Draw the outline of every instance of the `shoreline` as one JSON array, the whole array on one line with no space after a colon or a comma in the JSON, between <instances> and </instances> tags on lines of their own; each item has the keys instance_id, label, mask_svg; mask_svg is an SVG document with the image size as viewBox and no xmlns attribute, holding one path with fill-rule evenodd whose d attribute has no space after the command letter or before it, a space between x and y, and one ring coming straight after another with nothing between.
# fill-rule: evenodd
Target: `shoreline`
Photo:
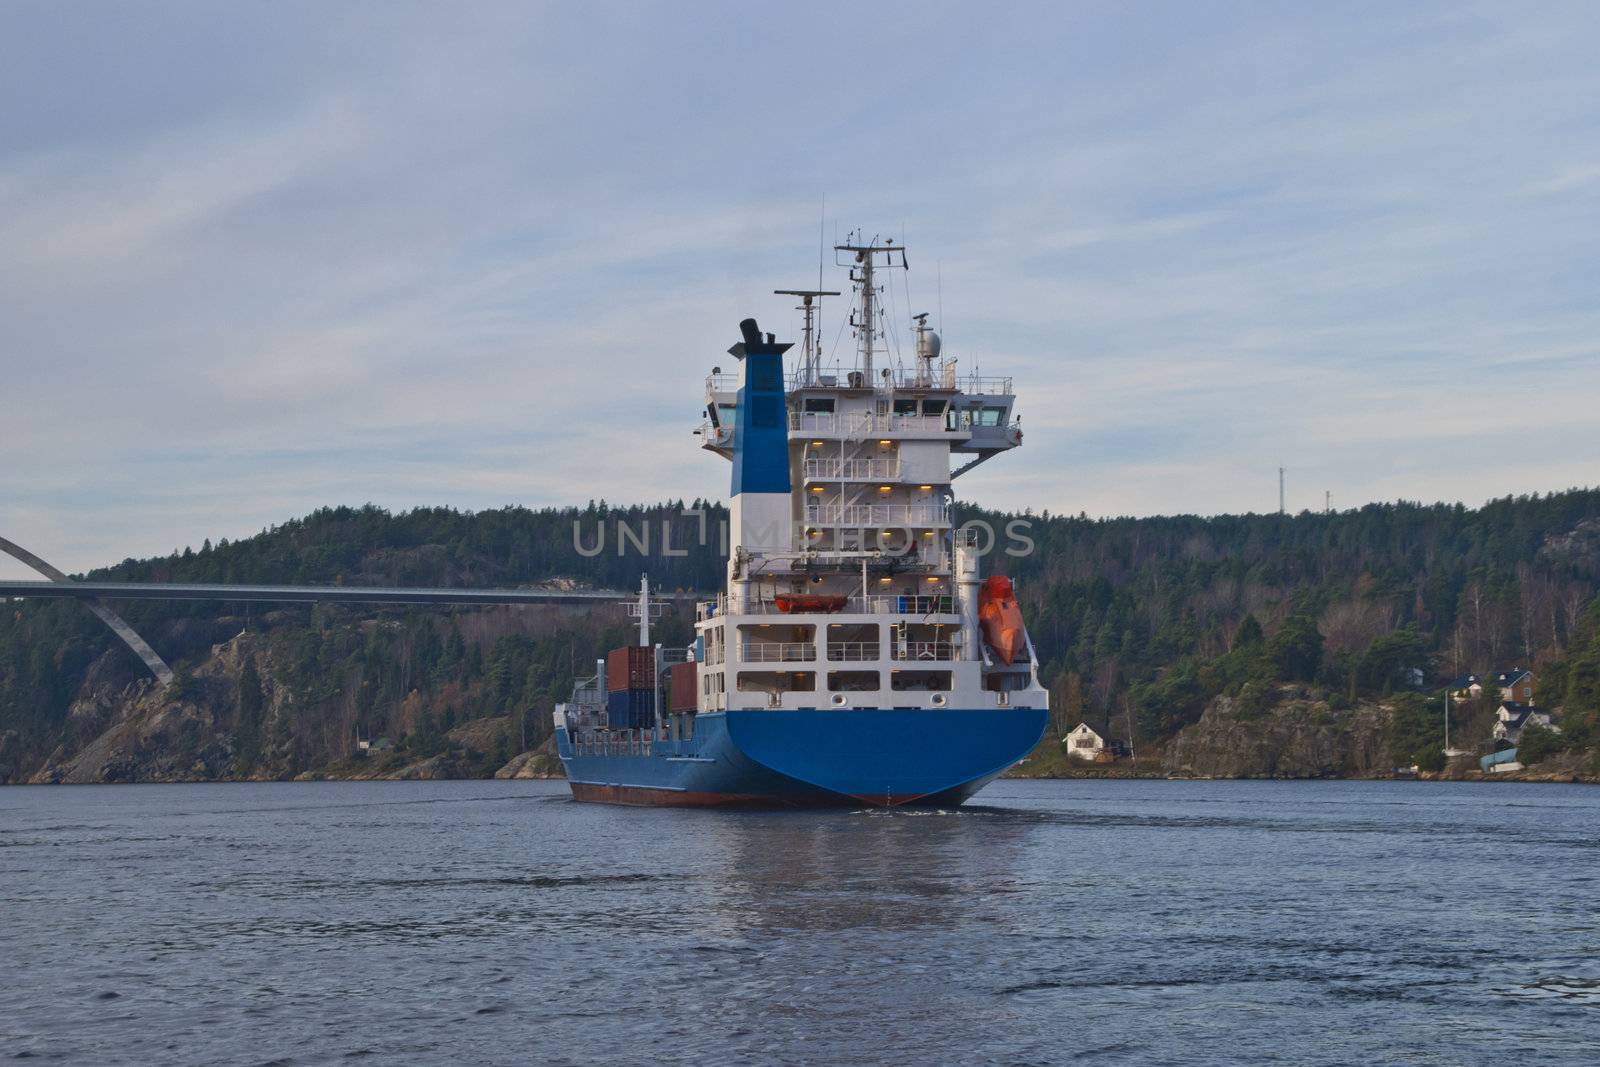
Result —
<instances>
[{"instance_id":1,"label":"shoreline","mask_svg":"<svg viewBox=\"0 0 1600 1067\"><path fill-rule=\"evenodd\" d=\"M1493 782L1560 785L1600 785L1600 777L1564 770L1504 772L1423 772L1413 775L1286 776L1259 775L1199 776L1131 769L1085 770L1073 772L1006 773L995 781L1076 781L1121 780L1190 782L1201 781L1232 782L1449 782L1470 783ZM567 781L564 773L548 771L484 775L432 774L408 773L410 766L391 773L371 774L346 774L310 770L291 777L228 776L212 778L158 778L122 781L29 781L0 784L0 789L56 786L85 787L112 785L143 786L176 785L471 781Z\"/></svg>"}]
</instances>

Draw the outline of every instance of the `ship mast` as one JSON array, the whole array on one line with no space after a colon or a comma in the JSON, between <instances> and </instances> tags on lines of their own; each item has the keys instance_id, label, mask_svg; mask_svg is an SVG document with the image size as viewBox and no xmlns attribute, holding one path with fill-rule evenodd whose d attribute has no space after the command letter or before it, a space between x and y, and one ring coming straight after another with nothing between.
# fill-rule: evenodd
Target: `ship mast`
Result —
<instances>
[{"instance_id":1,"label":"ship mast","mask_svg":"<svg viewBox=\"0 0 1600 1067\"><path fill-rule=\"evenodd\" d=\"M642 647L650 645L650 622L664 613L666 605L664 600L651 596L647 573L641 576L640 588L637 600L628 603L628 613L638 619L639 629L638 643Z\"/></svg>"},{"instance_id":2,"label":"ship mast","mask_svg":"<svg viewBox=\"0 0 1600 1067\"><path fill-rule=\"evenodd\" d=\"M801 297L802 303L798 308L804 315L802 351L801 382L806 385L815 385L821 361L821 339L816 320L820 312L820 297L840 295L839 291L805 290L774 290L775 295L791 295Z\"/></svg>"},{"instance_id":3,"label":"ship mast","mask_svg":"<svg viewBox=\"0 0 1600 1067\"><path fill-rule=\"evenodd\" d=\"M861 301L859 309L852 313L851 322L860 343L860 363L864 381L868 388L874 387L873 360L878 316L877 287L873 277L877 266L893 267L893 253L900 253L900 267L908 269L904 246L894 245L890 239L880 243L877 237L863 243L854 233L846 244L835 246L836 256L840 252L850 253L853 258L849 263L838 263L850 266L850 278L859 288ZM879 255L884 257L883 263L876 262Z\"/></svg>"}]
</instances>

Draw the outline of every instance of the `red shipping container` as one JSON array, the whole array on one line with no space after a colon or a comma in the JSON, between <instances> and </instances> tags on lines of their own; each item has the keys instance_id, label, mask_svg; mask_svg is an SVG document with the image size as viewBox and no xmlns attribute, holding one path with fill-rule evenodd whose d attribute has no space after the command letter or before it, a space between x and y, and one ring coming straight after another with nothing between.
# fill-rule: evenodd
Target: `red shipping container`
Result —
<instances>
[{"instance_id":1,"label":"red shipping container","mask_svg":"<svg viewBox=\"0 0 1600 1067\"><path fill-rule=\"evenodd\" d=\"M670 673L670 711L675 712L692 712L697 710L698 704L697 681L697 662L689 661L672 665Z\"/></svg>"},{"instance_id":2,"label":"red shipping container","mask_svg":"<svg viewBox=\"0 0 1600 1067\"><path fill-rule=\"evenodd\" d=\"M647 646L630 646L610 651L607 660L606 681L608 691L613 692L629 689L654 689L656 683L654 675L654 650Z\"/></svg>"}]
</instances>

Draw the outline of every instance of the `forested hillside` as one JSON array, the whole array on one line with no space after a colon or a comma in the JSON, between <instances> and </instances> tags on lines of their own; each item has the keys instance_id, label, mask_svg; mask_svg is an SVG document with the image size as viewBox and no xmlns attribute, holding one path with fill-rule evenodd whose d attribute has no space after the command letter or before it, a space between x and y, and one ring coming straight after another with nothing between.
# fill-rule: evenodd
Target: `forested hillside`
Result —
<instances>
[{"instance_id":1,"label":"forested hillside","mask_svg":"<svg viewBox=\"0 0 1600 1067\"><path fill-rule=\"evenodd\" d=\"M1216 696L1267 706L1281 683L1309 685L1334 707L1403 689L1408 667L1424 670L1429 688L1457 673L1521 665L1539 668L1541 704L1566 703L1572 728L1555 745L1590 746L1600 699L1600 609L1591 608L1600 579L1600 490L1497 500L1480 509L1395 503L1330 514L1111 519L962 512L1001 531L1016 517L1028 520L1032 552L1007 556L1003 537L985 566L1015 577L1062 728L1084 718L1155 747L1195 721ZM344 759L355 736L387 736L413 755L439 750L445 732L468 720L506 715L515 728L501 746L535 745L549 733L549 708L606 647L627 641L626 620L615 608L418 609L122 602L118 608L181 673L175 692L154 695L141 665L78 603L36 600L10 604L0 616L0 780L21 780L65 759L113 726L134 700L170 702L185 711L142 742L148 749L181 746L171 765L204 776L294 774ZM559 582L626 590L647 570L659 588L710 590L721 582L723 508L698 505L463 512L427 508L394 515L373 507L326 509L249 538L110 567L93 576L123 580L497 586ZM687 640L689 621L682 614L664 621L661 640ZM1482 708L1461 710L1461 730L1483 730Z\"/></svg>"}]
</instances>

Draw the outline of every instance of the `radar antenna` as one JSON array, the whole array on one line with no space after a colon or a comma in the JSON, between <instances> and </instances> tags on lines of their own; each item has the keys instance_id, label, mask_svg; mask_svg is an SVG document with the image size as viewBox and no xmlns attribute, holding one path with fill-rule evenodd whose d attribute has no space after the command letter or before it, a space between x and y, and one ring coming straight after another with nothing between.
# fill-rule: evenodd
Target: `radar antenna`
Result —
<instances>
[{"instance_id":1,"label":"radar antenna","mask_svg":"<svg viewBox=\"0 0 1600 1067\"><path fill-rule=\"evenodd\" d=\"M808 290L774 290L775 295L791 295L800 297L803 303L797 308L804 313L801 377L802 384L815 386L821 362L821 337L817 319L820 314L820 297L841 295L839 291Z\"/></svg>"}]
</instances>

